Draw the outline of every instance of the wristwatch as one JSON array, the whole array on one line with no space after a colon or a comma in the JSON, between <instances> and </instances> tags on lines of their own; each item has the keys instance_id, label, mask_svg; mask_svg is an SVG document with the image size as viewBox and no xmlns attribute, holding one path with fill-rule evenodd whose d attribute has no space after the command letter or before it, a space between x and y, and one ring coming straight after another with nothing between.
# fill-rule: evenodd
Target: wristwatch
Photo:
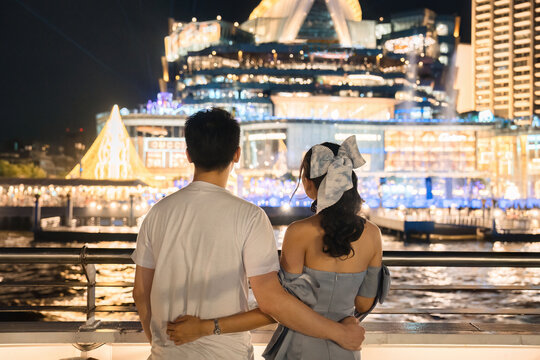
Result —
<instances>
[{"instance_id":1,"label":"wristwatch","mask_svg":"<svg viewBox=\"0 0 540 360\"><path fill-rule=\"evenodd\" d=\"M213 322L214 320L214 332L213 330L214 335L220 335L221 333L221 329L218 322L218 319L214 319Z\"/></svg>"}]
</instances>

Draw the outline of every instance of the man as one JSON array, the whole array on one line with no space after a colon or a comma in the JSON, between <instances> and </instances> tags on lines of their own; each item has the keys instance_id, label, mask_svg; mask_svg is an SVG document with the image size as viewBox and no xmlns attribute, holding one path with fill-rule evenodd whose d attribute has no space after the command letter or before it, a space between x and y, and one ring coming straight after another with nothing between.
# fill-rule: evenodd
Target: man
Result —
<instances>
[{"instance_id":1,"label":"man","mask_svg":"<svg viewBox=\"0 0 540 360\"><path fill-rule=\"evenodd\" d=\"M240 158L240 130L238 122L226 111L219 109L198 112L189 118L185 127L188 160L195 165L194 179L191 184L157 203L148 213L141 227L132 258L137 265L133 295L145 333L152 345L152 359L212 359L241 360L254 358L249 332L221 334L219 321L214 322L214 334L180 346L175 345L166 334L167 323L182 315L193 315L205 319L214 319L248 310L248 279L261 310L288 327L311 336L332 340L353 351L360 347L365 331L354 322L337 323L323 317L283 290L278 279L279 262L272 227L265 213L258 207L235 196L225 189L230 172Z\"/></svg>"}]
</instances>

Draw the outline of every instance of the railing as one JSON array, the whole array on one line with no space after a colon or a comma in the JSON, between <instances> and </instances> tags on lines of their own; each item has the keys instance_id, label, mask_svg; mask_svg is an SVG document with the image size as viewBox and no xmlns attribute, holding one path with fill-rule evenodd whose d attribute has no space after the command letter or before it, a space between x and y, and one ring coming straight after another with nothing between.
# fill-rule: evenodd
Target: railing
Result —
<instances>
[{"instance_id":1,"label":"railing","mask_svg":"<svg viewBox=\"0 0 540 360\"><path fill-rule=\"evenodd\" d=\"M87 318L85 327L94 329L99 323L95 318L96 312L132 312L136 310L134 306L112 305L96 306L95 287L133 287L133 282L96 282L96 264L133 264L131 257L132 249L89 248L85 246L81 248L1 248L0 257L0 264L64 264L81 265L87 281L67 281L45 282L19 281L0 281L0 286L5 287L25 286L29 287L58 286L56 287L86 288L87 306L0 306L0 312L27 311L61 311L85 313ZM422 267L529 267L540 268L540 252L463 252L451 251L443 252L421 251L384 251L383 261L387 266ZM476 309L402 308L398 309L378 308L373 313L388 314L469 314L480 315L484 314L505 315L540 315L540 308L522 309L509 308L493 310L487 309ZM393 290L445 292L458 291L510 291L514 290L527 291L540 291L540 285L468 285L460 284L446 285L399 284L391 286Z\"/></svg>"}]
</instances>

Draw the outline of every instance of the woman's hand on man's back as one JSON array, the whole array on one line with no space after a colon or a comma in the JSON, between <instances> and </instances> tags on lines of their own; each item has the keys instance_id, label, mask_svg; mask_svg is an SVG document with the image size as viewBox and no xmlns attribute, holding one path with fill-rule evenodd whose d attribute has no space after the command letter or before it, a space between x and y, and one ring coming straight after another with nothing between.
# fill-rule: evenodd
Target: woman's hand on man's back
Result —
<instances>
[{"instance_id":1,"label":"woman's hand on man's back","mask_svg":"<svg viewBox=\"0 0 540 360\"><path fill-rule=\"evenodd\" d=\"M173 341L176 345L180 345L197 340L198 338L212 334L213 324L211 320L201 320L200 318L188 315L184 315L179 317L172 322L169 322L167 326L167 333L171 341Z\"/></svg>"},{"instance_id":2,"label":"woman's hand on man's back","mask_svg":"<svg viewBox=\"0 0 540 360\"><path fill-rule=\"evenodd\" d=\"M333 340L339 345L345 349L353 351L361 350L361 345L365 338L365 329L359 325L359 321L355 318L351 316L345 318L340 321L343 327L343 334Z\"/></svg>"}]
</instances>

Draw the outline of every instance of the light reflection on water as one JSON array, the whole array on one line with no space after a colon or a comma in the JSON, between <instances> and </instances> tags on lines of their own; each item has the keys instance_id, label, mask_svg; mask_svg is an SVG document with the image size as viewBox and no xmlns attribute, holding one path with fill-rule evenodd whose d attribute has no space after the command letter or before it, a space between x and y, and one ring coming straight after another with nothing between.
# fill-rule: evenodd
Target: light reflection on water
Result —
<instances>
[{"instance_id":1,"label":"light reflection on water","mask_svg":"<svg viewBox=\"0 0 540 360\"><path fill-rule=\"evenodd\" d=\"M495 310L501 308L538 308L540 304L540 291L464 291L442 292L393 290L381 308L487 308ZM540 285L540 268L495 268L391 267L393 285L407 284L456 285ZM84 289L48 288L0 288L0 306L13 305L85 305L86 301ZM509 251L540 252L540 243L510 243L473 241L438 243L404 243L397 238L384 235L383 240L383 250L430 251ZM86 281L79 265L0 265L0 280L24 280L59 281L64 279ZM443 319L447 321L519 322L540 323L540 316L491 316L469 315L392 315L372 314L367 321L412 321L423 322ZM31 233L9 232L0 232L0 247L82 247L82 243L70 243L64 244L52 242L33 244ZM96 292L96 305L132 305L131 288L112 287L108 288L97 287ZM97 265L97 282L132 281L134 277L134 265ZM56 312L46 314L45 320L84 320L84 314ZM137 320L136 314L130 313L98 313L97 318L107 320ZM136 244L128 242L102 242L88 245L92 247L115 248L133 248ZM279 248L286 227L275 227L275 233Z\"/></svg>"}]
</instances>

